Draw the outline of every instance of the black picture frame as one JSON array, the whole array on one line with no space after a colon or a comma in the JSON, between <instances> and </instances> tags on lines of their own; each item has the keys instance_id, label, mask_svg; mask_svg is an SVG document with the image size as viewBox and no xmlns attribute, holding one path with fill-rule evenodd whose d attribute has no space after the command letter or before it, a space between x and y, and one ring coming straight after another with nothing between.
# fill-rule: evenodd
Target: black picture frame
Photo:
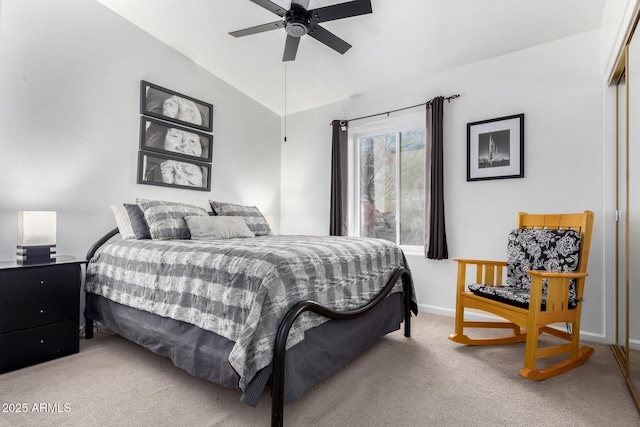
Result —
<instances>
[{"instance_id":1,"label":"black picture frame","mask_svg":"<svg viewBox=\"0 0 640 427\"><path fill-rule=\"evenodd\" d=\"M517 114L467 124L467 181L473 181L514 178L524 178L524 114Z\"/></svg>"},{"instance_id":2,"label":"black picture frame","mask_svg":"<svg viewBox=\"0 0 640 427\"><path fill-rule=\"evenodd\" d=\"M204 191L210 191L211 187L211 164L199 162L191 161L181 157L167 155L154 152L140 150L138 158L138 168L137 183L142 184L193 190ZM192 184L188 183L190 179L196 177L195 170L199 170L200 185ZM176 172L181 172L181 177L177 176ZM182 178L186 175L189 179ZM163 168L169 166L166 170Z\"/></svg>"},{"instance_id":3,"label":"black picture frame","mask_svg":"<svg viewBox=\"0 0 640 427\"><path fill-rule=\"evenodd\" d=\"M189 96L174 91L146 81L141 80L140 87L140 108L141 114L161 119L189 127L211 132L213 119L213 105Z\"/></svg>"},{"instance_id":4,"label":"black picture frame","mask_svg":"<svg viewBox=\"0 0 640 427\"><path fill-rule=\"evenodd\" d=\"M153 119L145 116L141 116L140 125L140 149L146 151L151 151L167 155L181 157L199 162L212 162L213 150L213 135L171 123ZM191 148L189 141L196 145Z\"/></svg>"}]
</instances>

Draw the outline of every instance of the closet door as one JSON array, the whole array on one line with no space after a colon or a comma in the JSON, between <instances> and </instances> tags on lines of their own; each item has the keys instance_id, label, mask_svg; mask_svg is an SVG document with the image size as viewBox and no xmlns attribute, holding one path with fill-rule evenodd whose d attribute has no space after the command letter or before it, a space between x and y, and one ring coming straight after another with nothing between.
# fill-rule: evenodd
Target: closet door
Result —
<instances>
[{"instance_id":1,"label":"closet door","mask_svg":"<svg viewBox=\"0 0 640 427\"><path fill-rule=\"evenodd\" d=\"M626 309L628 316L628 339L627 343L628 349L629 379L633 386L636 399L640 390L640 310L636 309L640 304L640 119L640 66L640 34L636 34L628 44L627 59L627 76L628 112L627 116L628 130L628 157L627 202L628 244L627 248L628 278L628 296Z\"/></svg>"}]
</instances>

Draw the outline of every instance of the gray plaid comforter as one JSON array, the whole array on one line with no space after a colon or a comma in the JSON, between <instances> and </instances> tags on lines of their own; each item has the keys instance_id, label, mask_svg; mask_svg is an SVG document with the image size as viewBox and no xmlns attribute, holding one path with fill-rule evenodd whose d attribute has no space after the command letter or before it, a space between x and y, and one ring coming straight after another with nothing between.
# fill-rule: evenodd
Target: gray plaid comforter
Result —
<instances>
[{"instance_id":1,"label":"gray plaid comforter","mask_svg":"<svg viewBox=\"0 0 640 427\"><path fill-rule=\"evenodd\" d=\"M266 236L254 238L209 241L173 240L117 240L103 245L88 265L85 283L86 291L101 295L118 303L162 316L186 322L216 333L235 342L228 361L240 377L239 386L243 391L256 372L271 363L277 329L285 313L298 301L310 299L337 310L350 310L360 307L375 297L388 281L397 267L405 266L403 253L397 245L378 239L342 237ZM305 331L327 320L323 317L306 312L295 322L288 339L288 348L302 340ZM402 291L400 281L394 290Z\"/></svg>"}]
</instances>

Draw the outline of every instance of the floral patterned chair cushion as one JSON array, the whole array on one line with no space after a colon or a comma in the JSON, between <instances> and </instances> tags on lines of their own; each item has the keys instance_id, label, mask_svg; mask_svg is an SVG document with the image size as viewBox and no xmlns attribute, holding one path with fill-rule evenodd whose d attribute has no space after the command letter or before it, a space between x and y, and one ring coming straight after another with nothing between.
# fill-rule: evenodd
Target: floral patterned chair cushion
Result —
<instances>
[{"instance_id":1,"label":"floral patterned chair cushion","mask_svg":"<svg viewBox=\"0 0 640 427\"><path fill-rule=\"evenodd\" d=\"M541 270L553 272L569 272L577 270L580 244L580 233L571 230L529 229L514 229L509 236L507 258L507 277L505 286L488 286L480 284L471 284L467 286L470 291L478 295L497 300L520 307L528 308L530 296L529 294L531 278L525 271L530 270ZM573 280L570 285L569 299L568 303L571 308L576 306L575 284ZM547 280L543 281L542 310L546 307Z\"/></svg>"}]
</instances>

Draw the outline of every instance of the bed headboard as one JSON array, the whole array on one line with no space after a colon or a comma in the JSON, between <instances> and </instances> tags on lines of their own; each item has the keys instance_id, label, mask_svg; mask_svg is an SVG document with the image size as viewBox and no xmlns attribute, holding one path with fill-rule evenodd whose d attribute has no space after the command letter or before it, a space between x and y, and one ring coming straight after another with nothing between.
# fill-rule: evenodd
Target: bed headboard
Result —
<instances>
[{"instance_id":1,"label":"bed headboard","mask_svg":"<svg viewBox=\"0 0 640 427\"><path fill-rule=\"evenodd\" d=\"M87 262L91 260L95 253L102 245L115 236L120 233L118 227L111 230L104 235L91 246L87 253L86 258Z\"/></svg>"}]
</instances>

